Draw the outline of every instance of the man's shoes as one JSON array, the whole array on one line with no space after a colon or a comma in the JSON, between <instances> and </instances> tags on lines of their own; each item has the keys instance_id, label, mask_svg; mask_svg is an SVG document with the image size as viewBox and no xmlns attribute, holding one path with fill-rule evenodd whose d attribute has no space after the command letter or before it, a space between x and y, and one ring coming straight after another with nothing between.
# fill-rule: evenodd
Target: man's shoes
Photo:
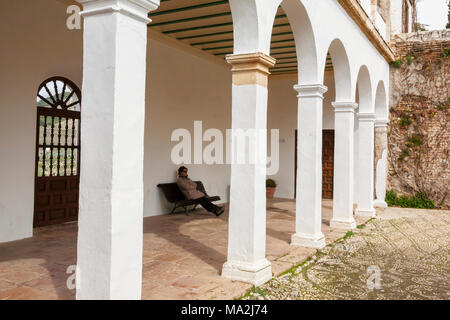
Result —
<instances>
[{"instance_id":1,"label":"man's shoes","mask_svg":"<svg viewBox=\"0 0 450 320\"><path fill-rule=\"evenodd\" d=\"M225 211L225 207L221 206L223 207L218 207L218 208L215 212L216 216L218 217Z\"/></svg>"}]
</instances>

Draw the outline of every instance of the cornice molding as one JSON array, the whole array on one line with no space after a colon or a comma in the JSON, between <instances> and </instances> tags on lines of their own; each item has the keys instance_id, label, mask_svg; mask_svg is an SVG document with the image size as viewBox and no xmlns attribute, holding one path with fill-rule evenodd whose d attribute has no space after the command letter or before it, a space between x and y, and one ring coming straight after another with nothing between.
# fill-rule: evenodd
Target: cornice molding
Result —
<instances>
[{"instance_id":1,"label":"cornice molding","mask_svg":"<svg viewBox=\"0 0 450 320\"><path fill-rule=\"evenodd\" d=\"M395 55L390 46L377 30L369 16L366 13L359 2L356 0L338 0L339 3L345 10L354 21L360 28L362 32L366 35L369 40L385 59L389 63L395 60Z\"/></svg>"},{"instance_id":2,"label":"cornice molding","mask_svg":"<svg viewBox=\"0 0 450 320\"><path fill-rule=\"evenodd\" d=\"M323 95L328 91L328 87L324 85L320 84L309 84L307 85L296 85L294 86L294 90L298 92L297 98L319 98L323 99Z\"/></svg>"},{"instance_id":3,"label":"cornice molding","mask_svg":"<svg viewBox=\"0 0 450 320\"><path fill-rule=\"evenodd\" d=\"M161 0L75 0L83 6L83 11L79 13L81 16L86 17L93 16L101 14L110 13L121 13L137 20L143 22L147 24L151 22L151 19L148 18L148 13L158 8Z\"/></svg>"},{"instance_id":4,"label":"cornice molding","mask_svg":"<svg viewBox=\"0 0 450 320\"><path fill-rule=\"evenodd\" d=\"M358 104L354 102L332 102L332 106L333 106L336 113L355 113L355 111L358 107Z\"/></svg>"}]
</instances>

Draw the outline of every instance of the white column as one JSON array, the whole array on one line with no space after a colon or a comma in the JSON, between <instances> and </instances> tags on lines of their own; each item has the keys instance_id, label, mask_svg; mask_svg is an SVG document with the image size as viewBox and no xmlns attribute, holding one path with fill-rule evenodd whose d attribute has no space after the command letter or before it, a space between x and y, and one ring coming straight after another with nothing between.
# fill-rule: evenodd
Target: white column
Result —
<instances>
[{"instance_id":1,"label":"white column","mask_svg":"<svg viewBox=\"0 0 450 320\"><path fill-rule=\"evenodd\" d=\"M83 100L81 126L81 156L80 199L76 285L77 285L76 299L141 299L143 228L143 153L145 106L146 50L148 12L157 8L160 0L77 0L83 4L84 29Z\"/></svg>"},{"instance_id":2,"label":"white column","mask_svg":"<svg viewBox=\"0 0 450 320\"><path fill-rule=\"evenodd\" d=\"M374 201L374 207L386 208L387 204L385 201L386 192L387 162L388 143L387 134L387 128L388 120L376 120L375 125L375 162L374 162L376 170L375 171L375 190L376 198Z\"/></svg>"},{"instance_id":3,"label":"white column","mask_svg":"<svg viewBox=\"0 0 450 320\"><path fill-rule=\"evenodd\" d=\"M342 229L352 229L356 228L356 223L353 214L353 206L354 196L353 192L354 176L354 112L358 105L353 102L335 102L333 104L335 111L335 134L334 167L333 207L333 217L330 223L330 227Z\"/></svg>"},{"instance_id":4,"label":"white column","mask_svg":"<svg viewBox=\"0 0 450 320\"><path fill-rule=\"evenodd\" d=\"M235 151L231 172L230 203L228 248L228 261L223 265L222 276L234 280L247 282L257 286L271 279L272 275L271 264L265 257L266 233L266 193L265 189L267 144L267 134L263 134L259 139L254 139L256 132L267 129L267 87L269 70L275 63L275 59L262 53L231 55L226 59L233 66L232 107L232 147ZM236 157L250 157L253 150L255 155L263 155L261 161L236 162ZM248 132L250 138L248 144L242 148L242 141L235 136L240 132Z\"/></svg>"},{"instance_id":5,"label":"white column","mask_svg":"<svg viewBox=\"0 0 450 320\"><path fill-rule=\"evenodd\" d=\"M362 216L373 217L375 216L376 212L373 206L374 190L374 131L375 113L359 113L358 116L359 125L358 134L358 173L358 194L356 215Z\"/></svg>"},{"instance_id":6,"label":"white column","mask_svg":"<svg viewBox=\"0 0 450 320\"><path fill-rule=\"evenodd\" d=\"M325 238L321 230L322 222L322 144L323 112L323 94L329 89L325 86L320 84L315 84L311 85L297 85L293 87L298 93L298 149L296 214L296 233L292 236L291 245L315 248L321 248L325 246Z\"/></svg>"}]
</instances>

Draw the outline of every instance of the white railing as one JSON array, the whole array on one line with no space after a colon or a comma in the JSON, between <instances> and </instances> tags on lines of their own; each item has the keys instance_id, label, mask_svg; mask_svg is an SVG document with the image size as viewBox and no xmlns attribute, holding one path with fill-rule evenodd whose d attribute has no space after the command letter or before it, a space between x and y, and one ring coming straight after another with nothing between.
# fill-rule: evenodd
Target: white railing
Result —
<instances>
[{"instance_id":1,"label":"white railing","mask_svg":"<svg viewBox=\"0 0 450 320\"><path fill-rule=\"evenodd\" d=\"M362 7L369 17L371 17L371 0L360 0L360 3Z\"/></svg>"},{"instance_id":2,"label":"white railing","mask_svg":"<svg viewBox=\"0 0 450 320\"><path fill-rule=\"evenodd\" d=\"M387 34L387 30L386 23L378 11L379 10L375 10L375 19L374 23L376 28L377 28L382 37L386 40Z\"/></svg>"}]
</instances>

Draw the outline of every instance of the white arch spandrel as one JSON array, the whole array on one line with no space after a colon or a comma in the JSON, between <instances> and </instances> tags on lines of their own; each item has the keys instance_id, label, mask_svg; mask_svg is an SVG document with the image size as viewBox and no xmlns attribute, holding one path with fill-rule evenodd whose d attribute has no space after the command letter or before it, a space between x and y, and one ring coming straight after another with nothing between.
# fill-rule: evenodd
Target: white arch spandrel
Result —
<instances>
[{"instance_id":1,"label":"white arch spandrel","mask_svg":"<svg viewBox=\"0 0 450 320\"><path fill-rule=\"evenodd\" d=\"M298 64L298 84L323 84L323 72L319 72L319 61L317 51L318 53L316 42L315 31L311 23L309 15L301 0L284 0L281 5L287 16L293 32L295 41Z\"/></svg>"},{"instance_id":2,"label":"white arch spandrel","mask_svg":"<svg viewBox=\"0 0 450 320\"><path fill-rule=\"evenodd\" d=\"M270 56L271 35L277 10L282 0L229 0L232 15L234 36L234 54L242 54L260 52Z\"/></svg>"}]
</instances>

